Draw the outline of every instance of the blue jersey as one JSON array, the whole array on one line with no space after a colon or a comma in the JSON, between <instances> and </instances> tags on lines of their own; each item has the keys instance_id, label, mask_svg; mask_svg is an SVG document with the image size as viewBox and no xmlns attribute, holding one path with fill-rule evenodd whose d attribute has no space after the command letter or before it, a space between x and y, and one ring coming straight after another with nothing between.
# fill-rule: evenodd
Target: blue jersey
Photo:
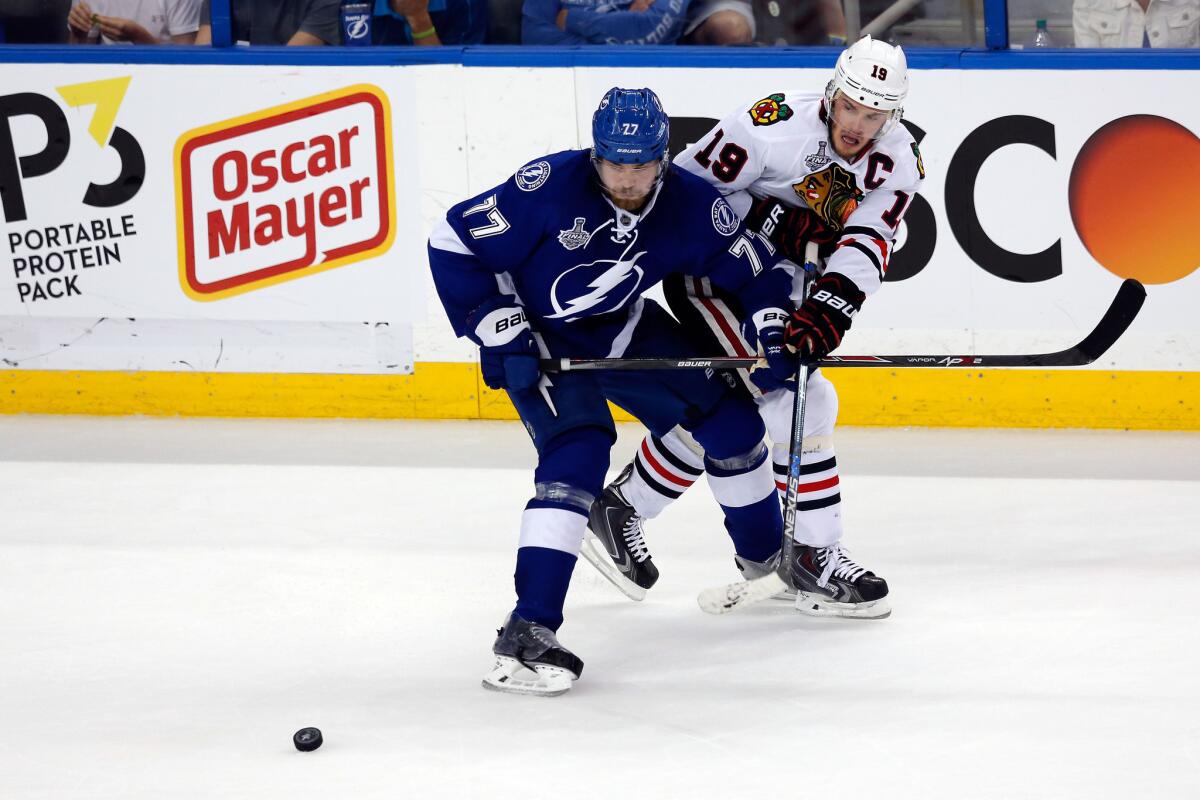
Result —
<instances>
[{"instance_id":1,"label":"blue jersey","mask_svg":"<svg viewBox=\"0 0 1200 800\"><path fill-rule=\"evenodd\" d=\"M589 358L622 355L642 310L642 294L671 273L680 272L703 278L739 297L748 316L767 307L786 307L790 281L783 270L773 269L778 259L761 237L749 233L718 191L702 179L670 165L659 189L639 215L616 208L602 191L588 150L558 152L525 165L503 184L453 206L430 237L429 257L435 284L456 334L478 340L466 322L473 311L505 294L521 305L552 356Z\"/></svg>"}]
</instances>

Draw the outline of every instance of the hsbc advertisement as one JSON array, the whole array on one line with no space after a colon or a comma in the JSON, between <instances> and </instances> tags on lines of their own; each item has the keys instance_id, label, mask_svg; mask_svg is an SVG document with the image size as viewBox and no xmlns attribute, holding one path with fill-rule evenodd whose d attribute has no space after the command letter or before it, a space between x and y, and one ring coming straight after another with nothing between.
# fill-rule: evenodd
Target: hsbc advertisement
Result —
<instances>
[{"instance_id":1,"label":"hsbc advertisement","mask_svg":"<svg viewBox=\"0 0 1200 800\"><path fill-rule=\"evenodd\" d=\"M1097 322L1123 278L1136 278L1146 284L1150 299L1131 329L1098 367L1200 371L1200 237L1194 233L1200 214L1200 105L1178 102L1200 91L1200 74L1194 71L1008 70L912 70L904 121L918 143L927 177L898 231L883 290L866 304L842 348L849 352L1026 352L1071 344ZM823 70L709 70L697 81L695 70L580 70L578 129L588 131L593 106L611 85L655 88L672 120L672 152L701 139L738 106L777 107L779 92L822 92L829 75ZM786 126L792 109L778 111L770 124Z\"/></svg>"},{"instance_id":2,"label":"hsbc advertisement","mask_svg":"<svg viewBox=\"0 0 1200 800\"><path fill-rule=\"evenodd\" d=\"M408 321L422 289L424 244L417 218L419 200L412 163L399 167L408 179L398 183L395 154L413 152L410 77L404 70L363 68L350 73L306 68L97 65L5 65L0 110L0 315L328 322Z\"/></svg>"}]
</instances>

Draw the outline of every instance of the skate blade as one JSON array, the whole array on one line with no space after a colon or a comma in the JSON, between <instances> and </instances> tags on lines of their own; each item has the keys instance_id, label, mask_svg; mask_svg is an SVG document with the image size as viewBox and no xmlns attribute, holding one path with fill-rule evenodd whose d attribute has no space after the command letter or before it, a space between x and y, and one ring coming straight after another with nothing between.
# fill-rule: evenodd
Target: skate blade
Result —
<instances>
[{"instance_id":1,"label":"skate blade","mask_svg":"<svg viewBox=\"0 0 1200 800\"><path fill-rule=\"evenodd\" d=\"M717 615L728 613L742 607L763 601L787 589L787 585L775 572L762 577L702 591L697 598L698 605L706 613Z\"/></svg>"},{"instance_id":2,"label":"skate blade","mask_svg":"<svg viewBox=\"0 0 1200 800\"><path fill-rule=\"evenodd\" d=\"M643 601L647 590L625 577L615 565L603 545L592 532L588 530L583 542L580 553L594 568L628 598L635 601Z\"/></svg>"},{"instance_id":3,"label":"skate blade","mask_svg":"<svg viewBox=\"0 0 1200 800\"><path fill-rule=\"evenodd\" d=\"M831 601L814 594L798 592L795 599L795 609L801 613L811 616L862 619L882 619L890 616L891 608L886 597L863 603L840 603Z\"/></svg>"},{"instance_id":4,"label":"skate blade","mask_svg":"<svg viewBox=\"0 0 1200 800\"><path fill-rule=\"evenodd\" d=\"M515 658L504 656L498 656L492 669L482 680L482 686L487 689L501 692L546 697L558 696L568 692L577 676L568 670L548 665L537 664L531 669Z\"/></svg>"}]
</instances>

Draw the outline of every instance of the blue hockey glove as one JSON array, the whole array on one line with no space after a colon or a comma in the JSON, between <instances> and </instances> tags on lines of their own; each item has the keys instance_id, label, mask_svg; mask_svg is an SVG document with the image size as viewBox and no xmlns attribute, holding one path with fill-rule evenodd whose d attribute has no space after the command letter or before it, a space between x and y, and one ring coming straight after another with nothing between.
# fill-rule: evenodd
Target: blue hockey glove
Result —
<instances>
[{"instance_id":1,"label":"blue hockey glove","mask_svg":"<svg viewBox=\"0 0 1200 800\"><path fill-rule=\"evenodd\" d=\"M779 389L795 390L798 361L797 355L787 348L784 339L784 326L789 318L788 313L779 308L769 308L755 314L753 319L756 335L758 350L765 361L765 366L757 365L751 369L749 376L752 382L765 393Z\"/></svg>"},{"instance_id":2,"label":"blue hockey glove","mask_svg":"<svg viewBox=\"0 0 1200 800\"><path fill-rule=\"evenodd\" d=\"M482 377L486 385L493 389L523 390L535 385L540 377L538 348L533 338L524 309L515 304L515 298L505 296L486 303L475 310L468 319L468 325L473 331L473 338L480 344Z\"/></svg>"}]
</instances>

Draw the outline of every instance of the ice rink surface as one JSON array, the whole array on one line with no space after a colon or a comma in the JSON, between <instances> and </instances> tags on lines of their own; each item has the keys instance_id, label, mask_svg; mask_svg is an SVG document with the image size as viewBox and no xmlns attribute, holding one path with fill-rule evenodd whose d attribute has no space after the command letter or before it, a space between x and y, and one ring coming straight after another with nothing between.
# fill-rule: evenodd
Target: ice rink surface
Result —
<instances>
[{"instance_id":1,"label":"ice rink surface","mask_svg":"<svg viewBox=\"0 0 1200 800\"><path fill-rule=\"evenodd\" d=\"M555 700L502 695L480 689L495 630L512 604L511 577L520 511L531 490L532 448L518 423L55 418L0 416L0 799L16 799L541 798L1192 798L1200 788L1200 435L1172 433L846 429L837 438L850 553L889 580L894 614L885 621L814 620L774 603L716 619L698 611L695 592L736 578L727 537L706 485L698 485L647 529L661 580L642 604L627 601L582 562L576 570L560 639L587 663L571 693ZM312 754L294 751L290 735L304 725L322 728L326 745ZM641 430L623 426L613 467L631 456Z\"/></svg>"}]
</instances>

